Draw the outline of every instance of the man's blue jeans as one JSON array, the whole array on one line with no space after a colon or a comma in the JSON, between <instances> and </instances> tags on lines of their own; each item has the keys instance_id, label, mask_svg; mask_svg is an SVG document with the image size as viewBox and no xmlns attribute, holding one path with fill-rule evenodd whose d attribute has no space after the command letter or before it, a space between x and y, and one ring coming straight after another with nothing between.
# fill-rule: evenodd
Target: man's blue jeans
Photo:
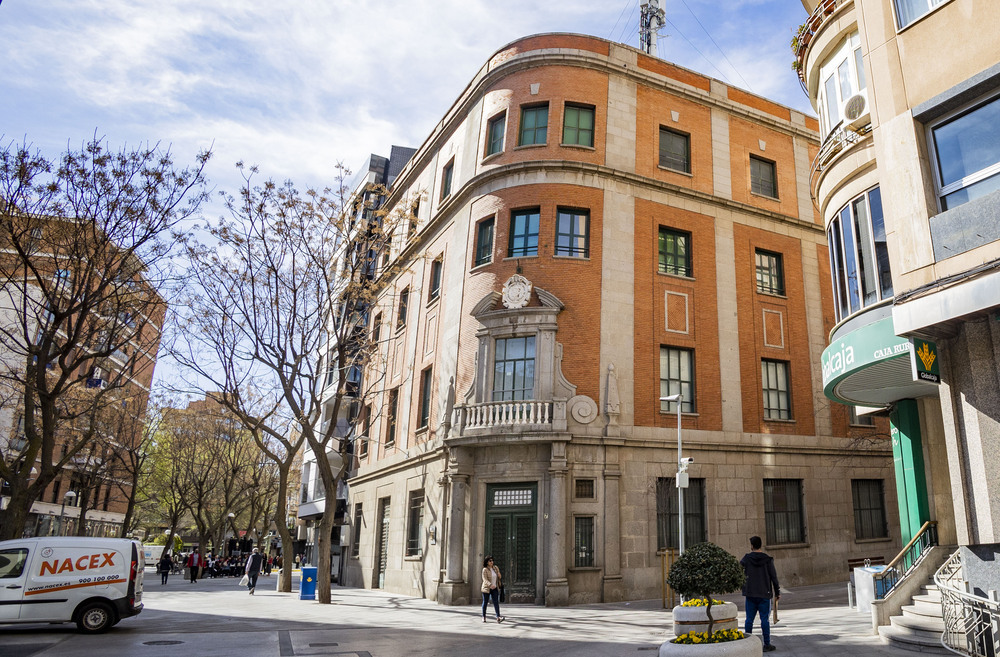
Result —
<instances>
[{"instance_id":1,"label":"man's blue jeans","mask_svg":"<svg viewBox=\"0 0 1000 657\"><path fill-rule=\"evenodd\" d=\"M755 616L760 615L762 636L764 645L770 645L770 629L769 618L771 603L771 598L745 597L745 610L746 614L745 627L744 631L748 634L752 633Z\"/></svg>"}]
</instances>

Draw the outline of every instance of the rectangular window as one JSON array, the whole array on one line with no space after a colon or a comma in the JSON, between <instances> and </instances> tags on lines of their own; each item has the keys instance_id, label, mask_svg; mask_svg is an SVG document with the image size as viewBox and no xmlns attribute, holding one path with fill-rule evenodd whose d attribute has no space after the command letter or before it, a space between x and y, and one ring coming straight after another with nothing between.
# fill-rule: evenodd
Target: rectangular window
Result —
<instances>
[{"instance_id":1,"label":"rectangular window","mask_svg":"<svg viewBox=\"0 0 1000 657\"><path fill-rule=\"evenodd\" d=\"M874 426L874 418L871 414L859 415L855 406L847 406L849 414L849 423L853 426L865 426L870 427Z\"/></svg>"},{"instance_id":2,"label":"rectangular window","mask_svg":"<svg viewBox=\"0 0 1000 657\"><path fill-rule=\"evenodd\" d=\"M855 522L856 540L889 538L885 509L883 481L871 479L852 479L852 492Z\"/></svg>"},{"instance_id":3,"label":"rectangular window","mask_svg":"<svg viewBox=\"0 0 1000 657\"><path fill-rule=\"evenodd\" d=\"M781 295L785 295L782 260L782 254L756 249L755 253L757 290L760 292Z\"/></svg>"},{"instance_id":4,"label":"rectangular window","mask_svg":"<svg viewBox=\"0 0 1000 657\"><path fill-rule=\"evenodd\" d=\"M440 296L443 265L443 261L441 257L437 257L431 264L429 292L429 300L432 301L436 299Z\"/></svg>"},{"instance_id":5,"label":"rectangular window","mask_svg":"<svg viewBox=\"0 0 1000 657\"><path fill-rule=\"evenodd\" d=\"M503 113L489 120L487 127L486 148L485 156L493 155L503 151L504 142L506 113Z\"/></svg>"},{"instance_id":6,"label":"rectangular window","mask_svg":"<svg viewBox=\"0 0 1000 657\"><path fill-rule=\"evenodd\" d=\"M503 401L533 399L534 394L535 342L535 336L497 339L495 343L494 375L492 401Z\"/></svg>"},{"instance_id":7,"label":"rectangular window","mask_svg":"<svg viewBox=\"0 0 1000 657\"><path fill-rule=\"evenodd\" d=\"M511 222L508 257L521 257L536 256L538 252L538 244L540 212L537 208L533 209L515 212L511 213Z\"/></svg>"},{"instance_id":8,"label":"rectangular window","mask_svg":"<svg viewBox=\"0 0 1000 657\"><path fill-rule=\"evenodd\" d=\"M575 479L575 492L574 497L578 499L595 499L595 481L592 479Z\"/></svg>"},{"instance_id":9,"label":"rectangular window","mask_svg":"<svg viewBox=\"0 0 1000 657\"><path fill-rule=\"evenodd\" d=\"M762 381L764 413L764 418L770 420L792 420L790 402L789 364L785 361L762 359Z\"/></svg>"},{"instance_id":10,"label":"rectangular window","mask_svg":"<svg viewBox=\"0 0 1000 657\"><path fill-rule=\"evenodd\" d=\"M51 503L56 504L61 502L61 498L60 494L61 490L61 479L58 479L53 482Z\"/></svg>"},{"instance_id":11,"label":"rectangular window","mask_svg":"<svg viewBox=\"0 0 1000 657\"><path fill-rule=\"evenodd\" d=\"M386 420L387 425L385 442L385 446L389 447L394 444L396 437L398 406L398 387L389 391L388 400L388 406Z\"/></svg>"},{"instance_id":12,"label":"rectangular window","mask_svg":"<svg viewBox=\"0 0 1000 657\"><path fill-rule=\"evenodd\" d=\"M934 8L948 1L949 0L894 0L896 9L897 22L900 30L902 29L931 11Z\"/></svg>"},{"instance_id":13,"label":"rectangular window","mask_svg":"<svg viewBox=\"0 0 1000 657\"><path fill-rule=\"evenodd\" d=\"M358 425L360 428L360 434L357 440L358 444L357 453L359 459L367 458L368 454L368 447L370 440L371 409L370 405L365 405L362 410Z\"/></svg>"},{"instance_id":14,"label":"rectangular window","mask_svg":"<svg viewBox=\"0 0 1000 657\"><path fill-rule=\"evenodd\" d=\"M589 210L573 210L561 208L557 211L555 255L559 256L580 257L585 258L589 257Z\"/></svg>"},{"instance_id":15,"label":"rectangular window","mask_svg":"<svg viewBox=\"0 0 1000 657\"><path fill-rule=\"evenodd\" d=\"M409 292L409 288L405 288L400 292L396 326L397 330L405 327L407 318L407 311Z\"/></svg>"},{"instance_id":16,"label":"rectangular window","mask_svg":"<svg viewBox=\"0 0 1000 657\"><path fill-rule=\"evenodd\" d=\"M801 480L787 479L764 479L764 493L766 540L768 545L796 544L805 543L805 530L802 500Z\"/></svg>"},{"instance_id":17,"label":"rectangular window","mask_svg":"<svg viewBox=\"0 0 1000 657\"><path fill-rule=\"evenodd\" d=\"M359 557L360 549L360 539L363 522L363 508L361 503L355 503L354 508L354 514L353 537L350 556L354 558Z\"/></svg>"},{"instance_id":18,"label":"rectangular window","mask_svg":"<svg viewBox=\"0 0 1000 657\"><path fill-rule=\"evenodd\" d=\"M454 169L454 158L446 164L442 171L441 184L441 190L440 199L442 200L450 196Z\"/></svg>"},{"instance_id":19,"label":"rectangular window","mask_svg":"<svg viewBox=\"0 0 1000 657\"><path fill-rule=\"evenodd\" d=\"M1000 95L932 127L931 132L934 144L936 171L942 210L947 210L968 202L1000 189L1000 140L995 127L1000 124Z\"/></svg>"},{"instance_id":20,"label":"rectangular window","mask_svg":"<svg viewBox=\"0 0 1000 657\"><path fill-rule=\"evenodd\" d=\"M490 218L482 221L477 225L477 230L475 259L474 266L478 266L490 263L492 259L494 232L494 219Z\"/></svg>"},{"instance_id":21,"label":"rectangular window","mask_svg":"<svg viewBox=\"0 0 1000 657\"><path fill-rule=\"evenodd\" d=\"M421 556L422 552L423 533L422 526L423 510L425 498L423 490L419 491L412 491L409 498L406 555L407 557Z\"/></svg>"},{"instance_id":22,"label":"rectangular window","mask_svg":"<svg viewBox=\"0 0 1000 657\"><path fill-rule=\"evenodd\" d=\"M690 148L690 135L678 132L660 126L659 165L669 169L685 173L691 173Z\"/></svg>"},{"instance_id":23,"label":"rectangular window","mask_svg":"<svg viewBox=\"0 0 1000 657\"><path fill-rule=\"evenodd\" d=\"M575 518L574 561L574 567L593 567L595 563L594 517L590 516Z\"/></svg>"},{"instance_id":24,"label":"rectangular window","mask_svg":"<svg viewBox=\"0 0 1000 657\"><path fill-rule=\"evenodd\" d=\"M383 318L382 314L378 313L374 319L372 332L372 336L373 346L377 349L379 345L381 334L381 329Z\"/></svg>"},{"instance_id":25,"label":"rectangular window","mask_svg":"<svg viewBox=\"0 0 1000 657\"><path fill-rule=\"evenodd\" d=\"M522 108L521 116L519 145L545 145L547 140L548 104Z\"/></svg>"},{"instance_id":26,"label":"rectangular window","mask_svg":"<svg viewBox=\"0 0 1000 657\"><path fill-rule=\"evenodd\" d=\"M656 484L657 526L657 549L679 548L678 492L674 478L658 478ZM705 515L705 478L689 478L689 485L684 494L684 505L685 525L684 529L685 547L707 541L707 525Z\"/></svg>"},{"instance_id":27,"label":"rectangular window","mask_svg":"<svg viewBox=\"0 0 1000 657\"><path fill-rule=\"evenodd\" d=\"M432 368L427 368L421 373L420 386L420 402L418 428L427 428L430 419L432 384Z\"/></svg>"},{"instance_id":28,"label":"rectangular window","mask_svg":"<svg viewBox=\"0 0 1000 657\"><path fill-rule=\"evenodd\" d=\"M566 104L564 112L563 145L574 145L594 147L594 140L595 109L591 106L583 106Z\"/></svg>"},{"instance_id":29,"label":"rectangular window","mask_svg":"<svg viewBox=\"0 0 1000 657\"><path fill-rule=\"evenodd\" d=\"M750 160L751 191L756 194L766 196L772 198L778 199L776 175L776 166L774 162L751 155Z\"/></svg>"},{"instance_id":30,"label":"rectangular window","mask_svg":"<svg viewBox=\"0 0 1000 657\"><path fill-rule=\"evenodd\" d=\"M692 264L690 252L691 234L660 226L658 240L658 256L659 260L658 271L662 273L684 276L688 277L692 276Z\"/></svg>"},{"instance_id":31,"label":"rectangular window","mask_svg":"<svg viewBox=\"0 0 1000 657\"><path fill-rule=\"evenodd\" d=\"M660 396L664 397L677 394L683 395L681 412L696 413L694 366L694 350L671 347L660 347ZM661 412L677 412L676 402L660 401Z\"/></svg>"}]
</instances>

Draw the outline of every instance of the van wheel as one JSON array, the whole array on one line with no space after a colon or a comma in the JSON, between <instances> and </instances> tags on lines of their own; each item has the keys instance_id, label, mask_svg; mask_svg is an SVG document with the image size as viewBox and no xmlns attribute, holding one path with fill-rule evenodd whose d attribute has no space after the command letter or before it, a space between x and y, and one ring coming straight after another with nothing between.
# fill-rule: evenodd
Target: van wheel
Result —
<instances>
[{"instance_id":1,"label":"van wheel","mask_svg":"<svg viewBox=\"0 0 1000 657\"><path fill-rule=\"evenodd\" d=\"M84 606L78 611L76 622L80 631L93 634L105 632L111 628L115 622L115 616L113 611L110 606L102 602L93 602Z\"/></svg>"}]
</instances>

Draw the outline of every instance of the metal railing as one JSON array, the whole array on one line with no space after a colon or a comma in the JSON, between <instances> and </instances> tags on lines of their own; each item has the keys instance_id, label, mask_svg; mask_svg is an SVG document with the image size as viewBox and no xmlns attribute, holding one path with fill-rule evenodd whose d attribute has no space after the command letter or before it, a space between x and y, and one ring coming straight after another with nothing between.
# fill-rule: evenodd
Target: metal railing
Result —
<instances>
[{"instance_id":1,"label":"metal railing","mask_svg":"<svg viewBox=\"0 0 1000 657\"><path fill-rule=\"evenodd\" d=\"M962 569L961 551L956 551L934 575L934 581L940 591L944 625L941 641L942 645L953 652L971 657L997 657L1000 653L1000 602L980 597L966 592L966 584L961 577Z\"/></svg>"},{"instance_id":2,"label":"metal railing","mask_svg":"<svg viewBox=\"0 0 1000 657\"><path fill-rule=\"evenodd\" d=\"M516 400L512 401L489 402L455 407L455 424L459 433L472 429L487 429L533 425L551 425L553 420L553 401Z\"/></svg>"},{"instance_id":3,"label":"metal railing","mask_svg":"<svg viewBox=\"0 0 1000 657\"><path fill-rule=\"evenodd\" d=\"M896 584L908 575L922 559L930 548L938 544L936 527L937 521L927 521L910 541L882 572L874 574L876 599L884 599Z\"/></svg>"},{"instance_id":4,"label":"metal railing","mask_svg":"<svg viewBox=\"0 0 1000 657\"><path fill-rule=\"evenodd\" d=\"M812 163L809 178L810 191L815 199L817 191L816 187L817 175L826 170L838 153L869 138L872 130L871 123L855 129L847 129L841 125L830 132L824 140Z\"/></svg>"},{"instance_id":5,"label":"metal railing","mask_svg":"<svg viewBox=\"0 0 1000 657\"><path fill-rule=\"evenodd\" d=\"M807 96L809 95L805 80L805 57L810 43L813 37L840 6L849 2L853 4L854 0L822 0L817 7L799 29L794 42L793 53L797 66L795 67L800 81L800 85Z\"/></svg>"}]
</instances>

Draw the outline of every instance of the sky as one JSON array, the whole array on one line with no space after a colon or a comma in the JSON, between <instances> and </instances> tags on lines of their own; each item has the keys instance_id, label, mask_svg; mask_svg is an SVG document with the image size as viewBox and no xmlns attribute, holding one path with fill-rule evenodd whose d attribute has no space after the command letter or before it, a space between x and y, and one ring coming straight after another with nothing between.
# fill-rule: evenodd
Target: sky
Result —
<instances>
[{"instance_id":1,"label":"sky","mask_svg":"<svg viewBox=\"0 0 1000 657\"><path fill-rule=\"evenodd\" d=\"M114 148L158 143L170 149L178 163L190 164L200 150L211 148L214 154L206 172L214 191L235 191L240 181L235 162L257 165L264 177L293 180L300 189L332 184L337 162L357 170L371 153L388 155L391 144L419 147L481 66L502 46L525 35L549 32L583 33L638 47L639 0L583 0L547 3L536 0L292 0L0 0L0 140L4 144L27 142L52 157L97 135ZM722 80L813 115L791 66L790 39L808 15L799 0L660 0L668 21L657 42L660 58ZM212 202L204 211L217 214L222 207Z\"/></svg>"}]
</instances>

